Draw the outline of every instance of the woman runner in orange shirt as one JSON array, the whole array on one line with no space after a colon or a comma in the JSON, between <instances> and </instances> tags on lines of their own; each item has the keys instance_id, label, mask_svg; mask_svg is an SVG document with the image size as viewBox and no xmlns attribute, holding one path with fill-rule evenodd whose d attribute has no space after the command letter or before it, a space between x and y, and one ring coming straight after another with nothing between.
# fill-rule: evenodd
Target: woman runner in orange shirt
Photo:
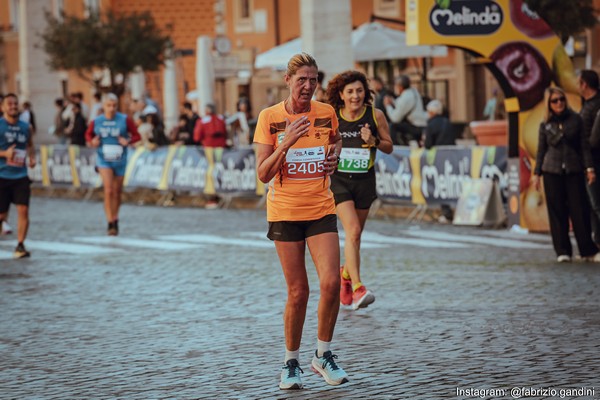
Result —
<instances>
[{"instance_id":1,"label":"woman runner in orange shirt","mask_svg":"<svg viewBox=\"0 0 600 400\"><path fill-rule=\"evenodd\" d=\"M305 262L305 249L307 244L318 274L320 285L320 298L318 308L318 334L317 349L311 363L312 369L323 376L326 382L332 385L338 385L348 381L347 374L337 364L330 347L339 309L339 289L340 285L339 266L340 255L334 199L330 189L330 175L336 170L341 150L341 138L337 130L338 124L334 109L329 105L311 100L317 84L318 67L314 58L305 53L295 55L289 60L285 81L290 90L290 95L286 100L260 112L254 139L256 152L258 177L263 182L269 184L267 198L267 219L269 223L268 237L274 241L287 285L288 296L284 316L286 351L280 384L280 389L301 389L303 385L300 377L299 350L309 294L309 286Z\"/></svg>"}]
</instances>

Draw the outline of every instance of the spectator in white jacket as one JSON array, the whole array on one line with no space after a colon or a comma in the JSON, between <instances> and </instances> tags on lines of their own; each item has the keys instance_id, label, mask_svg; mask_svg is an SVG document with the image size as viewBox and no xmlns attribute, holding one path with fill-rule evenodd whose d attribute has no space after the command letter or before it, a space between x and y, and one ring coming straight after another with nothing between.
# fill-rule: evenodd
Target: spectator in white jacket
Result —
<instances>
[{"instance_id":1,"label":"spectator in white jacket","mask_svg":"<svg viewBox=\"0 0 600 400\"><path fill-rule=\"evenodd\" d=\"M428 115L423 106L423 101L419 92L410 85L410 78L406 75L400 75L395 80L394 90L397 96L395 100L392 96L387 96L384 100L387 114L391 120L390 129L390 133L394 144L401 145L417 145L421 138L423 130L427 123Z\"/></svg>"}]
</instances>

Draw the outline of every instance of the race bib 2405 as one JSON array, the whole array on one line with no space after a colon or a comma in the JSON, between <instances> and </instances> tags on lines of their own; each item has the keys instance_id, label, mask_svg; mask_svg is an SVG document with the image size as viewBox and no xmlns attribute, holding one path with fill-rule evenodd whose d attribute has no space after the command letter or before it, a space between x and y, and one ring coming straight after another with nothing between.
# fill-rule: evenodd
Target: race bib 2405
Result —
<instances>
[{"instance_id":1,"label":"race bib 2405","mask_svg":"<svg viewBox=\"0 0 600 400\"><path fill-rule=\"evenodd\" d=\"M305 180L310 179L319 179L325 177L325 172L324 163L326 154L324 146L318 146L320 147L304 148L293 148L289 150L286 156L286 176L290 179L301 179Z\"/></svg>"}]
</instances>

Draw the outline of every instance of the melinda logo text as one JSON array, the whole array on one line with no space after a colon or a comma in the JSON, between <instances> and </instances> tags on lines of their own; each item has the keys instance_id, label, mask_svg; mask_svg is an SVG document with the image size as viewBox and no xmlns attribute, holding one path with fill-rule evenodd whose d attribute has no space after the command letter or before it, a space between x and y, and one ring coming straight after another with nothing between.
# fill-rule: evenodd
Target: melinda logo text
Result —
<instances>
[{"instance_id":1,"label":"melinda logo text","mask_svg":"<svg viewBox=\"0 0 600 400\"><path fill-rule=\"evenodd\" d=\"M442 8L435 6L430 14L430 23L434 30L439 33L445 35L476 35L489 34L495 32L501 25L503 21L503 13L499 5L492 1L488 0L475 0L467 1L453 0L448 8Z\"/></svg>"}]
</instances>

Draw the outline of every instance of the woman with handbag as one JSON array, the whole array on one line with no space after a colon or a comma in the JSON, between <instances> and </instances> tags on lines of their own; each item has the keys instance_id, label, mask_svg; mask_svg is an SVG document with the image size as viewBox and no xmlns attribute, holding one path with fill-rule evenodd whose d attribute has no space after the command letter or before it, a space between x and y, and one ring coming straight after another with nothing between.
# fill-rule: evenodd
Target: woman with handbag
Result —
<instances>
[{"instance_id":1,"label":"woman with handbag","mask_svg":"<svg viewBox=\"0 0 600 400\"><path fill-rule=\"evenodd\" d=\"M544 192L546 197L551 235L558 262L570 262L573 255L569 234L569 218L572 222L573 230L582 259L588 261L600 261L600 255L597 247L592 240L589 206L585 185L593 183L596 179L588 140L583 131L583 124L580 116L569 108L565 92L556 86L546 89L544 100L546 105L543 121L540 125L538 149L534 174L531 178L531 183L539 191L540 176L543 176Z\"/></svg>"}]
</instances>

